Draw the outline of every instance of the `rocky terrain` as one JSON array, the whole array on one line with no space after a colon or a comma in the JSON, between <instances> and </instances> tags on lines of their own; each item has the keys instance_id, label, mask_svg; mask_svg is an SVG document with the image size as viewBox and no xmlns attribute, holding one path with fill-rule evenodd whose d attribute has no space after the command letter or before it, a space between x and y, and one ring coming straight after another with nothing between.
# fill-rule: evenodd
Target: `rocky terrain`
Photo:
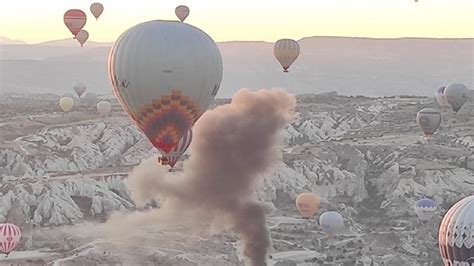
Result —
<instances>
[{"instance_id":1,"label":"rocky terrain","mask_svg":"<svg viewBox=\"0 0 474 266\"><path fill-rule=\"evenodd\" d=\"M431 141L425 140L415 122L416 111L429 106L439 107L432 98L402 96L378 98L340 96L334 93L298 95L297 118L284 132L283 162L272 176L266 177L256 189L255 195L271 207L268 223L273 243L269 265L441 265L437 247L437 226L444 213L455 201L474 192L474 133L473 104L469 101L456 116L453 112L444 112L442 125ZM24 236L16 251L7 258L0 257L0 263L21 263L33 265L85 265L122 263L128 265L184 265L242 265L238 239L232 234L201 236L186 233L186 229L149 231L139 241L142 245L91 238L74 232L80 228L102 223L114 212L125 212L137 209L124 182L129 172L142 160L155 155L155 151L139 131L133 126L114 100L112 114L101 118L92 107L85 106L68 114L60 113L57 103L59 96L48 94L23 95L19 94L4 94L0 105L0 222L9 221L20 225ZM321 208L316 216L309 220L301 219L294 205L297 193L311 191L321 196ZM330 239L319 229L318 215L327 210L336 210L344 216L345 228L334 238ZM421 197L433 198L440 206L439 214L425 225L417 219L412 206ZM217 100L215 105L222 104L229 100Z\"/></svg>"}]
</instances>

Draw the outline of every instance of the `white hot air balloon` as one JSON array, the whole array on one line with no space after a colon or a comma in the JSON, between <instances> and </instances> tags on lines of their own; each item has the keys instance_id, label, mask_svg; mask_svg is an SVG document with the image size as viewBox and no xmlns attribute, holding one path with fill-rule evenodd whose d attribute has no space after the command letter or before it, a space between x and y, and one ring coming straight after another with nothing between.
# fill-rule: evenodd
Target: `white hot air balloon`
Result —
<instances>
[{"instance_id":1,"label":"white hot air balloon","mask_svg":"<svg viewBox=\"0 0 474 266\"><path fill-rule=\"evenodd\" d=\"M187 18L190 12L189 8L188 7L184 5L181 5L176 7L175 12L176 15L180 20L182 22Z\"/></svg>"},{"instance_id":2,"label":"white hot air balloon","mask_svg":"<svg viewBox=\"0 0 474 266\"><path fill-rule=\"evenodd\" d=\"M174 21L153 20L139 24L129 29L120 36L111 50L109 57L109 78L112 83L114 91L122 106L141 131L145 134L152 144L164 154L170 153L183 135L190 129L213 100L218 91L222 77L222 59L217 45L206 33L191 25Z\"/></svg>"},{"instance_id":3,"label":"white hot air balloon","mask_svg":"<svg viewBox=\"0 0 474 266\"><path fill-rule=\"evenodd\" d=\"M97 21L99 17L103 12L104 8L102 4L100 3L93 3L92 5L91 3L90 10L91 12L96 19Z\"/></svg>"},{"instance_id":4,"label":"white hot air balloon","mask_svg":"<svg viewBox=\"0 0 474 266\"><path fill-rule=\"evenodd\" d=\"M111 110L111 103L107 101L100 101L97 105L97 109L99 113L99 114L104 115L104 116L109 114Z\"/></svg>"},{"instance_id":5,"label":"white hot air balloon","mask_svg":"<svg viewBox=\"0 0 474 266\"><path fill-rule=\"evenodd\" d=\"M13 224L9 223L0 223L0 252L8 255L12 250L14 250L17 245L20 241L21 237L21 231L19 227Z\"/></svg>"},{"instance_id":6,"label":"white hot air balloon","mask_svg":"<svg viewBox=\"0 0 474 266\"><path fill-rule=\"evenodd\" d=\"M85 30L81 30L77 35L76 38L79 43L80 43L81 47L83 47L83 44L87 41L89 37L89 33Z\"/></svg>"},{"instance_id":7,"label":"white hot air balloon","mask_svg":"<svg viewBox=\"0 0 474 266\"><path fill-rule=\"evenodd\" d=\"M275 43L274 48L274 55L278 61L279 61L283 68L284 72L288 72L288 69L298 57L300 52L300 48L299 44L295 40L289 39L280 39Z\"/></svg>"},{"instance_id":8,"label":"white hot air balloon","mask_svg":"<svg viewBox=\"0 0 474 266\"><path fill-rule=\"evenodd\" d=\"M321 226L323 231L330 237L334 236L336 233L344 227L344 224L342 215L337 212L333 211L327 211L329 212L324 212L320 217L319 222Z\"/></svg>"},{"instance_id":9,"label":"white hot air balloon","mask_svg":"<svg viewBox=\"0 0 474 266\"><path fill-rule=\"evenodd\" d=\"M83 82L75 82L73 86L74 91L75 91L79 98L80 97L81 97L84 92L86 91L87 87Z\"/></svg>"},{"instance_id":10,"label":"white hot air balloon","mask_svg":"<svg viewBox=\"0 0 474 266\"><path fill-rule=\"evenodd\" d=\"M418 112L418 113L416 117L417 123L428 139L432 138L431 137L438 128L441 122L441 113L437 110L433 108L425 108Z\"/></svg>"},{"instance_id":11,"label":"white hot air balloon","mask_svg":"<svg viewBox=\"0 0 474 266\"><path fill-rule=\"evenodd\" d=\"M445 110L451 109L451 107L444 94L446 86L441 86L443 87L438 88L435 94L436 99L438 103L441 107L444 111Z\"/></svg>"},{"instance_id":12,"label":"white hot air balloon","mask_svg":"<svg viewBox=\"0 0 474 266\"><path fill-rule=\"evenodd\" d=\"M72 109L74 105L74 101L73 98L67 97L62 97L59 102L60 107L64 112L68 112Z\"/></svg>"},{"instance_id":13,"label":"white hot air balloon","mask_svg":"<svg viewBox=\"0 0 474 266\"><path fill-rule=\"evenodd\" d=\"M436 204L433 200L424 198L417 201L416 202L414 208L415 212L421 221L425 222L428 221L433 217L437 210L437 206Z\"/></svg>"},{"instance_id":14,"label":"white hot air balloon","mask_svg":"<svg viewBox=\"0 0 474 266\"><path fill-rule=\"evenodd\" d=\"M465 104L468 99L468 87L463 84L454 83L446 86L444 94L453 111L457 113L461 107Z\"/></svg>"}]
</instances>

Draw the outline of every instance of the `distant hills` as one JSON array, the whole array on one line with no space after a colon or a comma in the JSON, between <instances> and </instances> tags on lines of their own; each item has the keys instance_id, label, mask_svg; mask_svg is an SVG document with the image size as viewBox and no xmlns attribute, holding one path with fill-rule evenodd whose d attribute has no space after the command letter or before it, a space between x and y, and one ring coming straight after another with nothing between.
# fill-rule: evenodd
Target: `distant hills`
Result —
<instances>
[{"instance_id":1,"label":"distant hills","mask_svg":"<svg viewBox=\"0 0 474 266\"><path fill-rule=\"evenodd\" d=\"M273 57L273 43L266 42L238 41L218 43L224 61L224 77L218 97L230 97L238 88L245 87L253 89L277 87L282 87L295 94L335 91L341 94L352 95L382 96L397 95L432 95L437 87L450 82L461 82L473 89L474 61L474 39L442 39L420 38L380 39L343 37L308 37L300 40L301 52L300 56L288 73L282 73L280 65ZM82 49L74 39L58 40L36 44L28 44L0 36L1 51L0 92L45 92L61 94L70 91L73 81L83 80L92 92L110 93L110 86L107 75L107 56L113 43L87 42Z\"/></svg>"}]
</instances>

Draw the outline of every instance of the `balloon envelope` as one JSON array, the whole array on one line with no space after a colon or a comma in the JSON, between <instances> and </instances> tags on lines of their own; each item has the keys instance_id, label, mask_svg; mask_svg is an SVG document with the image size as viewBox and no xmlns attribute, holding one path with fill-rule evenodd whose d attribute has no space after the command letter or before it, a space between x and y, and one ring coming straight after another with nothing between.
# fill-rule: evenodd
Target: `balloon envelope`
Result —
<instances>
[{"instance_id":1,"label":"balloon envelope","mask_svg":"<svg viewBox=\"0 0 474 266\"><path fill-rule=\"evenodd\" d=\"M474 261L474 196L469 196L455 203L446 213L443 218L439 227L438 236L439 249L441 257L445 265L473 265Z\"/></svg>"},{"instance_id":2,"label":"balloon envelope","mask_svg":"<svg viewBox=\"0 0 474 266\"><path fill-rule=\"evenodd\" d=\"M91 3L90 10L91 12L96 19L96 21L103 12L104 8L102 4L100 3L93 3L92 5Z\"/></svg>"},{"instance_id":3,"label":"balloon envelope","mask_svg":"<svg viewBox=\"0 0 474 266\"><path fill-rule=\"evenodd\" d=\"M175 21L168 21L156 20L139 24L129 29L118 38L109 55L109 78L112 83L115 93L123 108L155 147L164 153L170 153L181 138L193 125L213 100L218 91L222 77L222 59L218 48L214 41L204 32L193 26Z\"/></svg>"},{"instance_id":4,"label":"balloon envelope","mask_svg":"<svg viewBox=\"0 0 474 266\"><path fill-rule=\"evenodd\" d=\"M83 101L87 106L92 107L96 106L98 101L98 97L97 94L93 93L88 93L84 95L83 100Z\"/></svg>"},{"instance_id":5,"label":"balloon envelope","mask_svg":"<svg viewBox=\"0 0 474 266\"><path fill-rule=\"evenodd\" d=\"M446 87L445 92L445 96L453 111L458 112L461 107L465 104L468 98L468 87L463 84L454 83L447 86Z\"/></svg>"},{"instance_id":6,"label":"balloon envelope","mask_svg":"<svg viewBox=\"0 0 474 266\"><path fill-rule=\"evenodd\" d=\"M64 112L69 112L72 108L74 105L74 100L72 98L68 97L62 97L59 102L59 104L61 108Z\"/></svg>"},{"instance_id":7,"label":"balloon envelope","mask_svg":"<svg viewBox=\"0 0 474 266\"><path fill-rule=\"evenodd\" d=\"M429 221L434 215L436 213L437 207L436 203L433 200L429 199L421 199L417 201L416 202L414 208L415 212L421 221Z\"/></svg>"},{"instance_id":8,"label":"balloon envelope","mask_svg":"<svg viewBox=\"0 0 474 266\"><path fill-rule=\"evenodd\" d=\"M180 20L182 22L187 18L190 12L189 8L188 7L184 5L179 5L181 6L176 7L175 12L176 15Z\"/></svg>"},{"instance_id":9,"label":"balloon envelope","mask_svg":"<svg viewBox=\"0 0 474 266\"><path fill-rule=\"evenodd\" d=\"M441 122L441 113L437 110L433 108L424 108L418 112L417 117L416 116L417 123L426 136L429 137L437 130Z\"/></svg>"},{"instance_id":10,"label":"balloon envelope","mask_svg":"<svg viewBox=\"0 0 474 266\"><path fill-rule=\"evenodd\" d=\"M301 215L305 218L309 218L313 216L317 211L318 210L320 205L320 201L318 197L313 193L301 193L296 199L296 204L297 208Z\"/></svg>"},{"instance_id":11,"label":"balloon envelope","mask_svg":"<svg viewBox=\"0 0 474 266\"><path fill-rule=\"evenodd\" d=\"M21 238L21 231L19 227L13 224L9 223L1 223L0 226L0 252L8 254L16 247L19 242Z\"/></svg>"},{"instance_id":12,"label":"balloon envelope","mask_svg":"<svg viewBox=\"0 0 474 266\"><path fill-rule=\"evenodd\" d=\"M323 231L330 236L334 235L340 230L344 227L343 217L338 212L332 211L327 211L329 212L324 212L320 217L319 222L321 226Z\"/></svg>"},{"instance_id":13,"label":"balloon envelope","mask_svg":"<svg viewBox=\"0 0 474 266\"><path fill-rule=\"evenodd\" d=\"M76 36L82 29L86 23L87 19L86 15L82 10L76 9L72 9L65 12L63 20L66 26L71 32L74 36L75 39L77 37Z\"/></svg>"},{"instance_id":14,"label":"balloon envelope","mask_svg":"<svg viewBox=\"0 0 474 266\"><path fill-rule=\"evenodd\" d=\"M107 101L100 101L97 105L97 109L100 115L106 115L110 113L111 109L111 103Z\"/></svg>"},{"instance_id":15,"label":"balloon envelope","mask_svg":"<svg viewBox=\"0 0 474 266\"><path fill-rule=\"evenodd\" d=\"M174 167L177 162L186 151L190 145L192 140L192 129L190 129L180 140L178 143L169 154L165 154L160 160L162 164L167 164L171 166L172 167Z\"/></svg>"},{"instance_id":16,"label":"balloon envelope","mask_svg":"<svg viewBox=\"0 0 474 266\"><path fill-rule=\"evenodd\" d=\"M289 39L280 39L275 43L274 48L274 55L278 61L279 61L283 68L284 72L288 72L288 69L298 57L300 52L300 48L299 44L295 40Z\"/></svg>"},{"instance_id":17,"label":"balloon envelope","mask_svg":"<svg viewBox=\"0 0 474 266\"><path fill-rule=\"evenodd\" d=\"M444 86L439 88L438 88L435 94L436 99L439 104L443 109L447 109L451 108L451 107L445 96L444 92L446 87Z\"/></svg>"},{"instance_id":18,"label":"balloon envelope","mask_svg":"<svg viewBox=\"0 0 474 266\"><path fill-rule=\"evenodd\" d=\"M89 37L89 33L85 30L81 30L77 35L76 38L79 43L80 43L81 47L82 47L85 42L86 42Z\"/></svg>"},{"instance_id":19,"label":"balloon envelope","mask_svg":"<svg viewBox=\"0 0 474 266\"><path fill-rule=\"evenodd\" d=\"M84 92L86 91L87 87L83 82L75 82L73 86L74 91L75 91L79 98L80 97L81 97Z\"/></svg>"}]
</instances>

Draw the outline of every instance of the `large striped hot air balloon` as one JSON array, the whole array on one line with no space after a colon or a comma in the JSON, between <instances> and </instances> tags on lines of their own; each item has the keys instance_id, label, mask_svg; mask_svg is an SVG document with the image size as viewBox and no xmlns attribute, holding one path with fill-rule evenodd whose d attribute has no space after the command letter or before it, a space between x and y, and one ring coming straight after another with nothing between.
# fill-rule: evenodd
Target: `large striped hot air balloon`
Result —
<instances>
[{"instance_id":1,"label":"large striped hot air balloon","mask_svg":"<svg viewBox=\"0 0 474 266\"><path fill-rule=\"evenodd\" d=\"M172 168L176 164L179 159L186 151L190 145L192 140L192 129L190 129L180 140L173 150L168 154L163 155L162 157L158 159L160 164L165 165L170 165Z\"/></svg>"},{"instance_id":2,"label":"large striped hot air balloon","mask_svg":"<svg viewBox=\"0 0 474 266\"><path fill-rule=\"evenodd\" d=\"M74 36L74 39L76 39L77 34L81 31L85 24L86 24L87 18L86 14L81 10L77 9L72 9L67 11L66 11L64 15L64 23Z\"/></svg>"},{"instance_id":3,"label":"large striped hot air balloon","mask_svg":"<svg viewBox=\"0 0 474 266\"><path fill-rule=\"evenodd\" d=\"M154 146L163 154L169 154L180 140L206 110L218 92L222 77L222 59L217 45L206 33L191 25L174 21L155 20L139 24L129 29L120 36L112 48L109 57L109 78L112 84L115 94L125 111Z\"/></svg>"},{"instance_id":4,"label":"large striped hot air balloon","mask_svg":"<svg viewBox=\"0 0 474 266\"><path fill-rule=\"evenodd\" d=\"M19 242L21 237L21 231L19 227L13 224L9 223L2 223L4 224L0 224L0 252L4 253L8 255L15 248Z\"/></svg>"},{"instance_id":5,"label":"large striped hot air balloon","mask_svg":"<svg viewBox=\"0 0 474 266\"><path fill-rule=\"evenodd\" d=\"M467 266L474 265L474 196L469 196L455 203L446 213L443 218L439 227L438 237L439 249L441 257L445 265L449 266L453 266L457 265L462 266L466 265Z\"/></svg>"},{"instance_id":6,"label":"large striped hot air balloon","mask_svg":"<svg viewBox=\"0 0 474 266\"><path fill-rule=\"evenodd\" d=\"M297 58L298 57L300 52L300 48L299 44L295 40L289 39L280 39L275 43L274 48L274 55L278 61L279 61L283 68L284 72L288 72L289 67L290 67Z\"/></svg>"}]
</instances>

